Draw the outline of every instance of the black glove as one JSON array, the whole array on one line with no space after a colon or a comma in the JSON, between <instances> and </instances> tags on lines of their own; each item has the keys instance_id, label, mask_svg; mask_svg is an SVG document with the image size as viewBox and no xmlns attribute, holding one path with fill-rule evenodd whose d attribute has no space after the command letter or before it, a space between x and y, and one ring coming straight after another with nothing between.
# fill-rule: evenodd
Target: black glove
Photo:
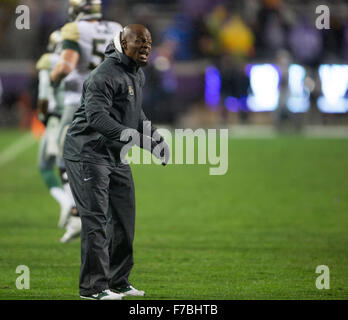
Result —
<instances>
[{"instance_id":1,"label":"black glove","mask_svg":"<svg viewBox=\"0 0 348 320\"><path fill-rule=\"evenodd\" d=\"M139 147L152 153L157 159L161 160L162 164L164 166L168 163L170 155L170 152L168 144L164 141L163 137L160 137L159 141L157 141L149 137L142 134L139 134Z\"/></svg>"},{"instance_id":2,"label":"black glove","mask_svg":"<svg viewBox=\"0 0 348 320\"><path fill-rule=\"evenodd\" d=\"M154 155L157 159L161 160L163 166L169 162L170 152L168 144L164 141L163 137L160 137L159 141L156 141L150 137L144 135L140 133L134 129L128 129L124 137L124 141L120 142L111 142L107 144L107 147L113 151L119 154L119 159L123 160L131 148L135 145L143 149L148 151Z\"/></svg>"},{"instance_id":3,"label":"black glove","mask_svg":"<svg viewBox=\"0 0 348 320\"><path fill-rule=\"evenodd\" d=\"M161 139L157 145L156 146L154 150L154 152L157 152L157 148L159 151L162 162L162 165L165 166L168 162L170 158L170 149L168 145L162 136Z\"/></svg>"}]
</instances>

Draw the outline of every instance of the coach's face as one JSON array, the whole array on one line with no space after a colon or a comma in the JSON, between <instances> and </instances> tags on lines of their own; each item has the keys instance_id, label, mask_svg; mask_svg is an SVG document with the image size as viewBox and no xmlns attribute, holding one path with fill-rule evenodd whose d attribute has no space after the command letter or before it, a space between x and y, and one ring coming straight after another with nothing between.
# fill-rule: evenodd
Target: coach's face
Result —
<instances>
[{"instance_id":1,"label":"coach's face","mask_svg":"<svg viewBox=\"0 0 348 320\"><path fill-rule=\"evenodd\" d=\"M135 62L138 66L142 66L146 65L148 61L148 57L151 51L152 47L152 40L151 35L148 29L142 25L130 25L125 28L123 34L123 39L121 40L121 44L125 54Z\"/></svg>"}]
</instances>

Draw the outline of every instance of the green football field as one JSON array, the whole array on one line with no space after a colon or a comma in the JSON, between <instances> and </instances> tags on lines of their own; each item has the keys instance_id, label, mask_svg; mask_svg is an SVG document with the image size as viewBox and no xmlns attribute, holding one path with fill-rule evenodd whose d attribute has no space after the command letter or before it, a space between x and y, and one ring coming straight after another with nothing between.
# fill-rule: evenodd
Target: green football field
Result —
<instances>
[{"instance_id":1,"label":"green football field","mask_svg":"<svg viewBox=\"0 0 348 320\"><path fill-rule=\"evenodd\" d=\"M348 139L310 139L297 136L286 136L272 139L230 139L229 144L229 170L225 176L209 176L209 165L170 165L166 167L151 165L132 165L136 189L137 213L135 243L135 265L131 274L131 281L134 286L147 292L145 299L348 299ZM38 144L25 137L25 132L1 130L0 135L0 299L79 299L78 282L80 255L79 239L66 245L58 241L65 231L57 228L59 206L48 193L36 167ZM30 289L17 290L16 285L16 268L20 264L30 268ZM320 265L327 265L330 271L330 289L316 289L316 267ZM21 143L25 150L20 152Z\"/></svg>"}]
</instances>

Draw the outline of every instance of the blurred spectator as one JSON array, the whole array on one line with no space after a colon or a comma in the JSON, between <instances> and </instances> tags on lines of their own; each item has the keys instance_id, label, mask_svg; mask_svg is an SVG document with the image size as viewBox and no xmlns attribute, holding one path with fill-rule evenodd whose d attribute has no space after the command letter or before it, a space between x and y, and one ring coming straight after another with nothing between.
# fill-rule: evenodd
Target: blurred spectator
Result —
<instances>
[{"instance_id":1,"label":"blurred spectator","mask_svg":"<svg viewBox=\"0 0 348 320\"><path fill-rule=\"evenodd\" d=\"M37 59L45 50L49 34L54 30L60 27L65 22L67 13L66 10L67 1L39 0L24 0L20 1L14 0L1 0L0 5L0 54L2 58L15 59ZM15 25L16 16L15 11L17 5L25 5L29 7L30 11L30 30L18 30Z\"/></svg>"},{"instance_id":2,"label":"blurred spectator","mask_svg":"<svg viewBox=\"0 0 348 320\"><path fill-rule=\"evenodd\" d=\"M34 56L38 56L43 53L46 49L47 44L47 40L52 32L61 27L66 23L67 19L67 13L62 8L62 3L59 1L54 2L50 1L45 1L44 4L43 9L40 14L38 18L38 28L42 31L38 34L37 45L37 49Z\"/></svg>"},{"instance_id":3,"label":"blurred spectator","mask_svg":"<svg viewBox=\"0 0 348 320\"><path fill-rule=\"evenodd\" d=\"M339 17L332 14L330 18L330 30L320 30L323 37L324 59L335 59L339 55L341 59L344 54L344 45L345 47L344 34L345 32L343 24L343 18L342 21Z\"/></svg>"},{"instance_id":4,"label":"blurred spectator","mask_svg":"<svg viewBox=\"0 0 348 320\"><path fill-rule=\"evenodd\" d=\"M223 24L224 24L228 17L228 12L225 6L221 5L217 5L212 11L211 13L201 18L196 20L196 24L195 28L196 32L196 45L197 53L202 56L209 57L217 57L221 55L221 45L219 37L219 34Z\"/></svg>"},{"instance_id":5,"label":"blurred spectator","mask_svg":"<svg viewBox=\"0 0 348 320\"><path fill-rule=\"evenodd\" d=\"M222 26L222 28L219 33L219 39L221 43L221 47L223 52L232 54L237 56L246 57L252 55L254 48L254 37L252 32L248 26L243 22L242 18L238 15L232 15Z\"/></svg>"},{"instance_id":6,"label":"blurred spectator","mask_svg":"<svg viewBox=\"0 0 348 320\"><path fill-rule=\"evenodd\" d=\"M280 0L263 0L261 7L258 14L257 21L255 28L256 38L256 50L259 57L266 57L264 56L274 57L275 52L280 49L284 48L286 45L286 34L287 26L282 16L280 9L281 9L282 1Z\"/></svg>"},{"instance_id":7,"label":"blurred spectator","mask_svg":"<svg viewBox=\"0 0 348 320\"><path fill-rule=\"evenodd\" d=\"M347 61L348 59L348 22L345 22L343 26L343 28L342 33L343 31L342 40L342 58Z\"/></svg>"},{"instance_id":8,"label":"blurred spectator","mask_svg":"<svg viewBox=\"0 0 348 320\"><path fill-rule=\"evenodd\" d=\"M275 127L280 131L284 129L284 125L289 119L291 115L289 110L287 107L287 103L289 96L289 90L288 83L289 79L288 74L289 67L292 59L288 51L284 50L278 50L276 57L276 64L279 66L281 74L281 79L279 91L279 95L278 106L274 114Z\"/></svg>"},{"instance_id":9,"label":"blurred spectator","mask_svg":"<svg viewBox=\"0 0 348 320\"><path fill-rule=\"evenodd\" d=\"M222 5L217 5L213 10L207 17L206 21L208 29L209 29L212 35L218 37L218 36L220 29L227 19L228 17L228 11L226 7Z\"/></svg>"},{"instance_id":10,"label":"blurred spectator","mask_svg":"<svg viewBox=\"0 0 348 320\"><path fill-rule=\"evenodd\" d=\"M292 94L289 85L289 68L292 63L292 56L288 51L284 50L277 51L275 62L280 69L281 75L281 79L279 89L279 95L278 106L273 115L274 122L275 126L278 131L301 131L303 123L300 117L301 113L295 113L290 111L289 106L289 100L292 96Z\"/></svg>"},{"instance_id":11,"label":"blurred spectator","mask_svg":"<svg viewBox=\"0 0 348 320\"><path fill-rule=\"evenodd\" d=\"M249 88L249 80L243 69L247 63L258 64L267 63L278 64L282 70L282 75L280 87L279 107L273 114L281 127L284 121L288 123L292 116L286 107L288 62L301 64L317 83L320 89L317 64L322 63L344 63L348 58L348 7L345 0L332 1L330 5L330 30L316 30L315 25L315 11L316 1L284 0L243 0L238 1L218 0L103 0L103 6L106 17L119 20L125 25L134 22L144 24L152 31L154 48L149 65L145 70L147 78L144 94L144 109L155 122L163 122L174 123L184 111L204 97L204 70L207 65L214 65L220 70L221 88L222 119L226 122L230 111L239 113L241 122L247 121L247 111L246 98ZM18 61L27 66L46 50L48 35L66 22L68 1L44 0L0 0L0 75L4 84L2 99L2 124L14 118L15 110L14 106L19 97L28 110L37 104L29 96L35 99L35 79L27 71L18 66L15 72L11 69L17 66ZM15 7L20 4L29 5L31 25L30 30L18 31L15 26ZM313 92L311 96L313 106L317 105ZM29 85L24 79L33 78ZM13 83L22 85L9 85L9 80ZM191 79L198 79L196 84Z\"/></svg>"},{"instance_id":12,"label":"blurred spectator","mask_svg":"<svg viewBox=\"0 0 348 320\"><path fill-rule=\"evenodd\" d=\"M210 33L205 21L204 17L199 17L194 20L194 29L193 27L194 32L193 36L194 40L193 45L194 57L197 58L208 58L208 57L212 58L216 56L219 52L217 47L216 42Z\"/></svg>"},{"instance_id":13,"label":"blurred spectator","mask_svg":"<svg viewBox=\"0 0 348 320\"><path fill-rule=\"evenodd\" d=\"M165 39L162 44L153 50L150 57L150 63L148 67L144 69L146 76L146 90L144 90L144 108L145 112L152 121L157 122L164 122L173 124L176 119L178 99L175 95L177 90L177 78L175 73L173 64L174 60L174 53L177 47L177 42L171 40Z\"/></svg>"},{"instance_id":14,"label":"blurred spectator","mask_svg":"<svg viewBox=\"0 0 348 320\"><path fill-rule=\"evenodd\" d=\"M162 30L158 30L160 29L154 23L155 20L156 22L156 17L152 9L149 5L139 5L133 7L131 12L133 17L132 20L137 22L137 23L145 25L151 32L152 40L154 44L158 43L158 42L162 35L161 34Z\"/></svg>"},{"instance_id":15,"label":"blurred spectator","mask_svg":"<svg viewBox=\"0 0 348 320\"><path fill-rule=\"evenodd\" d=\"M221 5L225 5L227 1L225 0L189 0L191 1L184 0L180 0L180 4L181 10L187 14L191 17L195 19L196 18L204 16L210 13L216 6Z\"/></svg>"},{"instance_id":16,"label":"blurred spectator","mask_svg":"<svg viewBox=\"0 0 348 320\"><path fill-rule=\"evenodd\" d=\"M193 38L193 32L192 23L189 17L183 13L175 15L173 22L167 28L164 32L163 36L166 41L172 41L176 43L175 49L174 56L176 60L188 60L192 59L193 55L193 50L192 46Z\"/></svg>"},{"instance_id":17,"label":"blurred spectator","mask_svg":"<svg viewBox=\"0 0 348 320\"><path fill-rule=\"evenodd\" d=\"M238 112L240 118L242 123L246 123L248 116L248 109L246 103L246 99L250 85L249 79L245 72L245 64L242 59L234 58L230 55L226 54L222 56L222 58L218 67L220 71L221 77L221 94L222 114L222 123L226 123L228 115L228 112Z\"/></svg>"},{"instance_id":18,"label":"blurred spectator","mask_svg":"<svg viewBox=\"0 0 348 320\"><path fill-rule=\"evenodd\" d=\"M289 37L289 45L295 60L299 63L311 65L316 64L322 53L323 47L323 43L322 36L321 32L314 27L312 23L311 25L303 15L299 20L297 24L295 24L290 32Z\"/></svg>"},{"instance_id":19,"label":"blurred spectator","mask_svg":"<svg viewBox=\"0 0 348 320\"><path fill-rule=\"evenodd\" d=\"M4 39L9 26L11 21L13 18L13 14L15 11L16 6L17 6L19 1L3 0L0 9L0 46L4 44Z\"/></svg>"}]
</instances>

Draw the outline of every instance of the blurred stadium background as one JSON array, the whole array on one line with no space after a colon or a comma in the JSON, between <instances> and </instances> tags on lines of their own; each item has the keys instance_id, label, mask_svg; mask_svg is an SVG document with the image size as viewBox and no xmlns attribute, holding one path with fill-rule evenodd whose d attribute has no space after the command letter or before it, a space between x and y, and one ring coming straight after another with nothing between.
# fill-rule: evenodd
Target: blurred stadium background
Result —
<instances>
[{"instance_id":1,"label":"blurred stadium background","mask_svg":"<svg viewBox=\"0 0 348 320\"><path fill-rule=\"evenodd\" d=\"M265 0L228 1L224 0L182 0L116 1L104 0L104 15L106 19L118 21L123 25L136 21L147 25L153 33L154 45L150 66L146 69L147 79L144 108L154 122L172 125L176 127L210 126L251 124L258 125L272 125L278 129L305 130L314 126L345 126L347 122L348 101L347 97L348 79L347 75L348 43L347 3L342 0L333 0L328 2L330 10L330 30L316 30L316 6L326 1ZM67 18L67 1L40 0L32 1L2 0L1 4L0 53L0 76L2 84L0 127L19 126L25 128L30 127L32 114L36 107L37 75L34 67L37 60L45 51L49 34L64 24ZM31 29L20 31L15 28L15 7L20 4L27 4L31 11Z\"/></svg>"},{"instance_id":2,"label":"blurred stadium background","mask_svg":"<svg viewBox=\"0 0 348 320\"><path fill-rule=\"evenodd\" d=\"M137 195L136 265L132 274L134 285L149 291L149 299L347 299L348 295L348 216L348 144L348 5L346 1L260 0L229 1L225 0L103 0L104 18L125 24L136 22L146 24L152 32L154 43L150 64L145 70L147 82L144 92L144 111L155 124L176 128L229 128L231 137L228 175L212 178L204 166L169 166L163 170L155 166L134 166ZM48 194L36 168L37 144L29 132L39 136L43 129L36 119L37 83L36 61L45 51L49 34L64 24L67 18L67 1L45 0L0 0L0 217L0 299L77 299L77 280L79 268L79 242L64 245L58 243L62 231L57 229L58 206ZM26 292L15 289L15 267L26 263L32 270L32 288ZM318 290L315 286L315 267L322 264L328 265L332 273L331 290ZM15 27L15 7L20 4L28 5L31 13L31 29L19 31ZM319 30L315 28L316 6L327 4L330 9L330 30Z\"/></svg>"}]
</instances>

